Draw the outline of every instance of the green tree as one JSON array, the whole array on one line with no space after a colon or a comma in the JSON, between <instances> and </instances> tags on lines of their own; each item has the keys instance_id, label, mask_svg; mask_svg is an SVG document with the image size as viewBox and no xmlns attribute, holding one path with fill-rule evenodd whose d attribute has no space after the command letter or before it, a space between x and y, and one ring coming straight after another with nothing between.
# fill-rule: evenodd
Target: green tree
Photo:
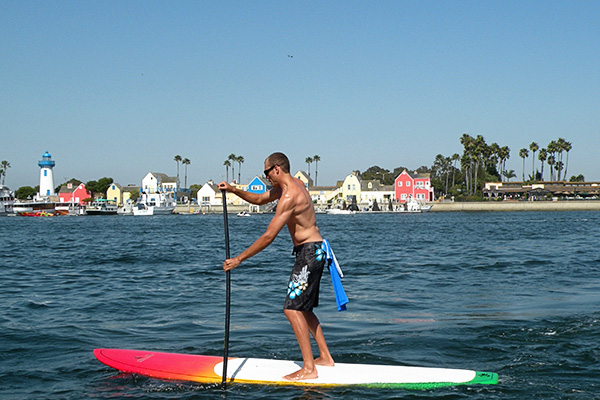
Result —
<instances>
[{"instance_id":1,"label":"green tree","mask_svg":"<svg viewBox=\"0 0 600 400\"><path fill-rule=\"evenodd\" d=\"M318 176L318 163L321 159L319 155L314 155L312 158L315 163L315 186L318 186L317 180Z\"/></svg>"},{"instance_id":2,"label":"green tree","mask_svg":"<svg viewBox=\"0 0 600 400\"><path fill-rule=\"evenodd\" d=\"M313 161L313 158L311 157L306 157L305 162L307 164L308 176L310 177L311 173L310 175L310 165Z\"/></svg>"},{"instance_id":3,"label":"green tree","mask_svg":"<svg viewBox=\"0 0 600 400\"><path fill-rule=\"evenodd\" d=\"M504 176L506 177L508 182L510 182L510 179L516 177L515 171L514 170L511 170L507 171L503 171Z\"/></svg>"},{"instance_id":4,"label":"green tree","mask_svg":"<svg viewBox=\"0 0 600 400\"><path fill-rule=\"evenodd\" d=\"M7 169L11 167L9 162L5 160L3 160L0 164L0 175L2 179L2 185L4 185L5 184L5 180Z\"/></svg>"},{"instance_id":5,"label":"green tree","mask_svg":"<svg viewBox=\"0 0 600 400\"><path fill-rule=\"evenodd\" d=\"M15 193L16 198L20 200L26 200L34 197L37 193L39 189L39 186L35 187L35 188L28 186L24 186L19 188L18 188Z\"/></svg>"},{"instance_id":6,"label":"green tree","mask_svg":"<svg viewBox=\"0 0 600 400\"><path fill-rule=\"evenodd\" d=\"M241 183L241 166L244 162L245 161L243 156L239 155L241 156L236 156L235 161L236 162L238 163L238 183Z\"/></svg>"},{"instance_id":7,"label":"green tree","mask_svg":"<svg viewBox=\"0 0 600 400\"><path fill-rule=\"evenodd\" d=\"M182 158L180 155L176 155L174 158L174 160L177 164L177 174L176 179L177 177L177 181L176 183L178 189L180 184L179 179L179 164L182 160Z\"/></svg>"},{"instance_id":8,"label":"green tree","mask_svg":"<svg viewBox=\"0 0 600 400\"><path fill-rule=\"evenodd\" d=\"M102 198L106 198L106 193L108 189L113 182L113 178L104 177L97 181L93 180L86 183L85 186L91 193L93 199L96 195L100 194Z\"/></svg>"},{"instance_id":9,"label":"green tree","mask_svg":"<svg viewBox=\"0 0 600 400\"><path fill-rule=\"evenodd\" d=\"M223 164L226 168L226 182L229 182L229 167L231 167L231 162L228 158L227 160L225 160Z\"/></svg>"},{"instance_id":10,"label":"green tree","mask_svg":"<svg viewBox=\"0 0 600 400\"><path fill-rule=\"evenodd\" d=\"M191 161L187 158L186 158L182 160L182 163L185 167L185 180L184 187L187 188L187 166L191 164Z\"/></svg>"},{"instance_id":11,"label":"green tree","mask_svg":"<svg viewBox=\"0 0 600 400\"><path fill-rule=\"evenodd\" d=\"M581 174L580 174L576 176L570 176L572 177L568 180L571 182L585 182L585 179L583 175Z\"/></svg>"},{"instance_id":12,"label":"green tree","mask_svg":"<svg viewBox=\"0 0 600 400\"><path fill-rule=\"evenodd\" d=\"M543 175L544 169L544 165L548 155L547 152L548 151L544 148L542 148L538 154L538 159L541 163L541 172L540 177L541 175L541 181L544 181Z\"/></svg>"},{"instance_id":13,"label":"green tree","mask_svg":"<svg viewBox=\"0 0 600 400\"><path fill-rule=\"evenodd\" d=\"M190 186L190 191L193 197L197 195L197 193L202 187L202 185L197 184L193 184L191 185Z\"/></svg>"},{"instance_id":14,"label":"green tree","mask_svg":"<svg viewBox=\"0 0 600 400\"><path fill-rule=\"evenodd\" d=\"M519 158L520 156L523 160L522 178L522 182L525 182L525 169L524 171L525 165L525 158L527 158L529 154L528 150L526 148L522 148L519 152Z\"/></svg>"},{"instance_id":15,"label":"green tree","mask_svg":"<svg viewBox=\"0 0 600 400\"><path fill-rule=\"evenodd\" d=\"M563 144L563 148L566 153L567 156L565 166L564 177L566 180L568 166L569 154L570 150L572 149L572 145L571 142L568 142L566 140Z\"/></svg>"},{"instance_id":16,"label":"green tree","mask_svg":"<svg viewBox=\"0 0 600 400\"><path fill-rule=\"evenodd\" d=\"M529 145L529 148L532 152L532 180L536 181L535 180L535 174L536 176L535 169L535 154L537 150L538 152L539 147L537 143L533 142Z\"/></svg>"},{"instance_id":17,"label":"green tree","mask_svg":"<svg viewBox=\"0 0 600 400\"><path fill-rule=\"evenodd\" d=\"M230 160L232 171L232 180L235 180L235 164L237 157L234 153L231 153L228 157L229 162Z\"/></svg>"}]
</instances>

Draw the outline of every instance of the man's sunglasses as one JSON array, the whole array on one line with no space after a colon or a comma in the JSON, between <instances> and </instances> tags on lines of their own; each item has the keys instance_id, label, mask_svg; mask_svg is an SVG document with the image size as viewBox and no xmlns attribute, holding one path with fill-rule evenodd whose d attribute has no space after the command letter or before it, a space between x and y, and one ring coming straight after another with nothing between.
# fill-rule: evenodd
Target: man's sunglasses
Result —
<instances>
[{"instance_id":1,"label":"man's sunglasses","mask_svg":"<svg viewBox=\"0 0 600 400\"><path fill-rule=\"evenodd\" d=\"M276 164L275 164L262 172L264 172L265 179L266 178L268 178L269 173L278 165Z\"/></svg>"}]
</instances>

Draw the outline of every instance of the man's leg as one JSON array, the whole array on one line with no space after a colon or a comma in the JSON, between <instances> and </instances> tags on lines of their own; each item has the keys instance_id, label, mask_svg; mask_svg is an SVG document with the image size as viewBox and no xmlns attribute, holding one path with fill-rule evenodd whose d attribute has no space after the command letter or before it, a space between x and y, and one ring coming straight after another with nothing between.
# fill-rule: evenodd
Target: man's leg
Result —
<instances>
[{"instance_id":1,"label":"man's leg","mask_svg":"<svg viewBox=\"0 0 600 400\"><path fill-rule=\"evenodd\" d=\"M284 309L284 313L289 321L295 334L300 347L303 359L303 366L300 370L288 375L284 376L284 379L291 380L300 380L317 378L318 375L316 370L310 342L309 329L309 325L307 319L302 311Z\"/></svg>"},{"instance_id":2,"label":"man's leg","mask_svg":"<svg viewBox=\"0 0 600 400\"><path fill-rule=\"evenodd\" d=\"M316 365L330 366L334 366L334 361L328 349L322 330L321 325L316 315L312 312L303 312L306 320L308 324L308 328L311 334L315 340L317 344L319 349L320 355L315 361Z\"/></svg>"}]
</instances>

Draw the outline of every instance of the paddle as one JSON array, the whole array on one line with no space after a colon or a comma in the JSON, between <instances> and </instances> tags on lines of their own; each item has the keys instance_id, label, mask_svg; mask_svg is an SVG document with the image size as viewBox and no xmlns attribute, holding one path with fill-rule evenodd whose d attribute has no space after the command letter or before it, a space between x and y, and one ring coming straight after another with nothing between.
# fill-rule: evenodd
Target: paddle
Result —
<instances>
[{"instance_id":1,"label":"paddle","mask_svg":"<svg viewBox=\"0 0 600 400\"><path fill-rule=\"evenodd\" d=\"M225 327L224 350L223 364L222 385L224 391L226 388L228 355L229 345L230 314L230 294L231 290L230 271L226 271L226 314ZM229 236L226 197L226 191L222 189L223 206L224 226L225 239L226 259L230 258Z\"/></svg>"}]
</instances>

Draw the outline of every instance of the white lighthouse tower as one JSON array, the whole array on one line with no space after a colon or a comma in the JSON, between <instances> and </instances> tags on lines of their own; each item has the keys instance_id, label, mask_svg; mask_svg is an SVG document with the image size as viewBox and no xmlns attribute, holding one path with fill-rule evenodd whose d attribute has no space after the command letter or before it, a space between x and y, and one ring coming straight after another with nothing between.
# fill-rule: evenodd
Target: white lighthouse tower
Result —
<instances>
[{"instance_id":1,"label":"white lighthouse tower","mask_svg":"<svg viewBox=\"0 0 600 400\"><path fill-rule=\"evenodd\" d=\"M42 160L39 161L38 164L41 169L40 172L40 181L39 188L38 199L41 200L55 194L54 188L53 173L53 168L55 165L55 161L52 160L51 156L47 150L42 156Z\"/></svg>"}]
</instances>

